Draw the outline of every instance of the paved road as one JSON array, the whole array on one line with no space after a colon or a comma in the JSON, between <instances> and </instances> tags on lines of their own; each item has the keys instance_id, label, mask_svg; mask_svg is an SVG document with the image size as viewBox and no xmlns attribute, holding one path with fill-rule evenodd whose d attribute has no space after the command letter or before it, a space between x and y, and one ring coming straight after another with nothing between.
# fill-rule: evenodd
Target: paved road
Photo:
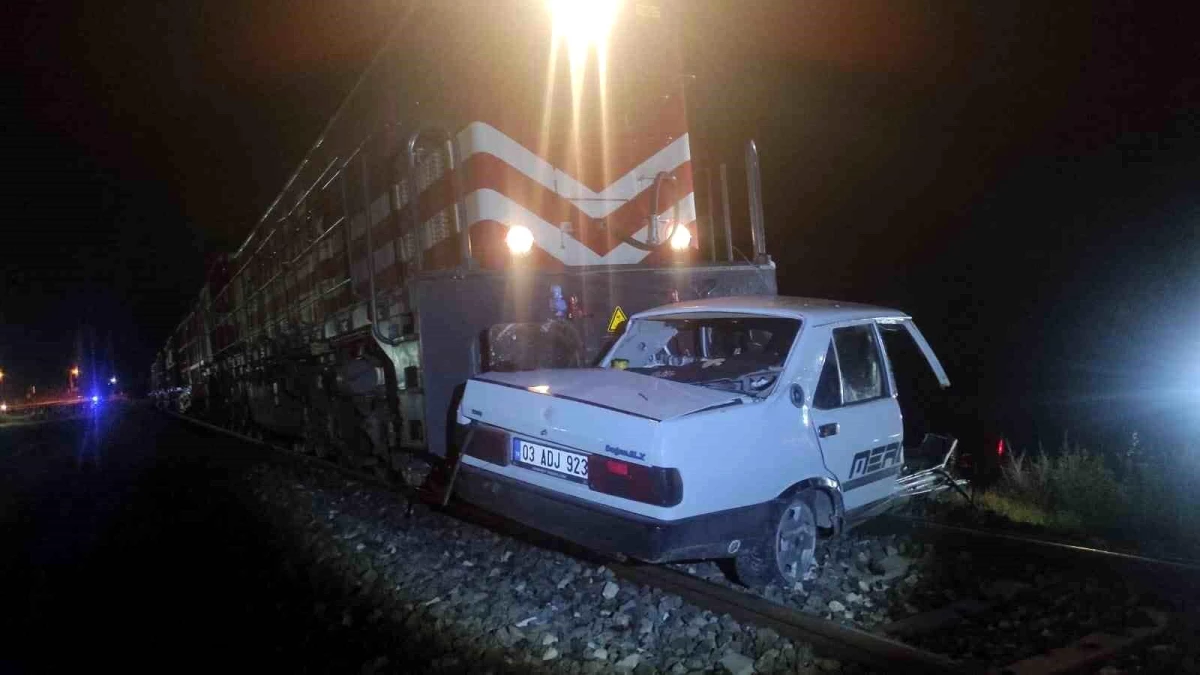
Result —
<instances>
[{"instance_id":1,"label":"paved road","mask_svg":"<svg viewBox=\"0 0 1200 675\"><path fill-rule=\"evenodd\" d=\"M272 671L353 672L401 639L396 633L329 625L313 615L316 602L343 603L334 587L287 575L287 548L257 516L238 478L252 463L253 448L191 428L148 409L111 407L90 419L0 430L0 667L0 672L60 672L66 668L114 666L126 671L149 669L169 672L260 667Z\"/></svg>"}]
</instances>

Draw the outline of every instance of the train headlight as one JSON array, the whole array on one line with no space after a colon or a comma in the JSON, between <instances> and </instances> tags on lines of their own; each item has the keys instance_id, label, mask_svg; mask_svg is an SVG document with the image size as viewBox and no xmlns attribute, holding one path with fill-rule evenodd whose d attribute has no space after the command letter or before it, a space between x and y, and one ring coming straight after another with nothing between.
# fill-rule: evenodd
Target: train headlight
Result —
<instances>
[{"instance_id":1,"label":"train headlight","mask_svg":"<svg viewBox=\"0 0 1200 675\"><path fill-rule=\"evenodd\" d=\"M509 228L505 238L506 244L510 252L515 255L523 255L528 254L531 250L534 242L534 238L532 233L526 226L516 225Z\"/></svg>"},{"instance_id":2,"label":"train headlight","mask_svg":"<svg viewBox=\"0 0 1200 675\"><path fill-rule=\"evenodd\" d=\"M682 251L690 247L692 235L689 229L683 225L677 225L671 235L669 242L671 249L678 251Z\"/></svg>"},{"instance_id":3,"label":"train headlight","mask_svg":"<svg viewBox=\"0 0 1200 675\"><path fill-rule=\"evenodd\" d=\"M578 52L592 46L603 46L615 20L620 0L549 0L549 5L553 18L554 32L567 42L569 51Z\"/></svg>"}]
</instances>

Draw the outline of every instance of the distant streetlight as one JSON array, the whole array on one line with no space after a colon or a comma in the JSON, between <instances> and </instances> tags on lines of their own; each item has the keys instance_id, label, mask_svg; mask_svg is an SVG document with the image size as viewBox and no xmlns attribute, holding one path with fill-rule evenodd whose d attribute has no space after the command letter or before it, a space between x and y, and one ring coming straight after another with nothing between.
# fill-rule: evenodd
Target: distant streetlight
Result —
<instances>
[{"instance_id":1,"label":"distant streetlight","mask_svg":"<svg viewBox=\"0 0 1200 675\"><path fill-rule=\"evenodd\" d=\"M73 367L70 372L70 374L74 377L78 377L80 373L79 368L77 367Z\"/></svg>"},{"instance_id":2,"label":"distant streetlight","mask_svg":"<svg viewBox=\"0 0 1200 675\"><path fill-rule=\"evenodd\" d=\"M109 380L110 385L115 385L117 384L117 380L116 376L112 376Z\"/></svg>"}]
</instances>

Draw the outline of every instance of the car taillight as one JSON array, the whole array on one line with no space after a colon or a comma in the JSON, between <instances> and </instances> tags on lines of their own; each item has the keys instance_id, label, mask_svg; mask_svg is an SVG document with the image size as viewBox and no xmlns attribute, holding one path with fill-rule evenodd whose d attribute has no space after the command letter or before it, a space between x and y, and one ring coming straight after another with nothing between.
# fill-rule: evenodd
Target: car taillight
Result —
<instances>
[{"instance_id":1,"label":"car taillight","mask_svg":"<svg viewBox=\"0 0 1200 675\"><path fill-rule=\"evenodd\" d=\"M672 468L651 467L608 458L593 454L589 456L588 473L588 485L594 491L659 506L674 506L682 501L682 482L679 470Z\"/></svg>"},{"instance_id":2,"label":"car taillight","mask_svg":"<svg viewBox=\"0 0 1200 675\"><path fill-rule=\"evenodd\" d=\"M473 430L468 431L469 437L465 438L465 446L463 452L473 457L495 464L504 465L508 464L510 442L508 434L498 430L480 426L476 426Z\"/></svg>"},{"instance_id":3,"label":"car taillight","mask_svg":"<svg viewBox=\"0 0 1200 675\"><path fill-rule=\"evenodd\" d=\"M628 463L615 460L606 460L604 462L606 471L611 474L616 476L629 477L629 465Z\"/></svg>"}]
</instances>

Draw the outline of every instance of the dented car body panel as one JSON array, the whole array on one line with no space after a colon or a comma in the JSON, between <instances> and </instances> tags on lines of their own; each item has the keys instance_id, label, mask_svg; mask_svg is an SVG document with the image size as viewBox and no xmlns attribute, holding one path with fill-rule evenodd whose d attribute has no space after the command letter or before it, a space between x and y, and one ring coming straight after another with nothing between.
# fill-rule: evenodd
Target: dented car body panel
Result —
<instances>
[{"instance_id":1,"label":"dented car body panel","mask_svg":"<svg viewBox=\"0 0 1200 675\"><path fill-rule=\"evenodd\" d=\"M734 400L734 396L720 392L620 370L599 368L585 369L538 370L510 373L490 373L476 377L478 381L529 390L559 399L580 401L659 421Z\"/></svg>"},{"instance_id":2,"label":"dented car body panel","mask_svg":"<svg viewBox=\"0 0 1200 675\"><path fill-rule=\"evenodd\" d=\"M949 384L944 371L909 317L896 310L822 300L768 296L724 298L674 304L637 314L597 368L480 374L468 382L459 410L459 424L486 432L494 447L488 453L468 443L461 461L466 471L459 495L530 525L591 546L654 561L734 554L743 543L762 538L775 500L803 486L818 486L830 492L828 521L835 529L844 514L886 502L898 494L897 477L904 460L904 437L896 385L878 325L904 326L944 387Z\"/></svg>"}]
</instances>

